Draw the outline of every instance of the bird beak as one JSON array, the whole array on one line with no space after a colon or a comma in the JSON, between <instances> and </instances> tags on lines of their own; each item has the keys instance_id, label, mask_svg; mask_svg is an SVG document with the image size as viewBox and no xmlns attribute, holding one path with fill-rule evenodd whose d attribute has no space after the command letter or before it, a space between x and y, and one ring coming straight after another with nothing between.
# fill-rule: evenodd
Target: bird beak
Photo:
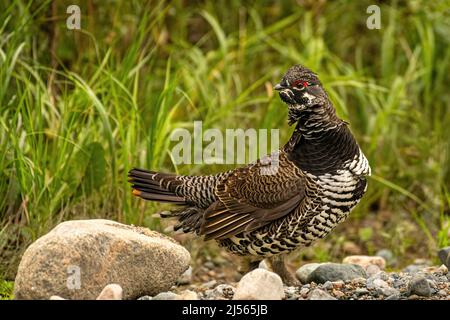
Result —
<instances>
[{"instance_id":1,"label":"bird beak","mask_svg":"<svg viewBox=\"0 0 450 320\"><path fill-rule=\"evenodd\" d=\"M273 89L279 91L283 89L285 89L285 87L280 84L276 84Z\"/></svg>"}]
</instances>

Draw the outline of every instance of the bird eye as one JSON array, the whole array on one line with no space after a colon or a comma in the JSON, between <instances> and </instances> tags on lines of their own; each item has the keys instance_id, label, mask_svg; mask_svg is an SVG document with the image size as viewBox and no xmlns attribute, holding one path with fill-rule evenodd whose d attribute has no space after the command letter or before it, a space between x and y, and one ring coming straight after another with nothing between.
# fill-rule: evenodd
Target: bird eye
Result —
<instances>
[{"instance_id":1,"label":"bird eye","mask_svg":"<svg viewBox=\"0 0 450 320\"><path fill-rule=\"evenodd\" d=\"M310 85L310 83L306 81L301 80L297 80L293 82L293 86L299 88L304 88Z\"/></svg>"}]
</instances>

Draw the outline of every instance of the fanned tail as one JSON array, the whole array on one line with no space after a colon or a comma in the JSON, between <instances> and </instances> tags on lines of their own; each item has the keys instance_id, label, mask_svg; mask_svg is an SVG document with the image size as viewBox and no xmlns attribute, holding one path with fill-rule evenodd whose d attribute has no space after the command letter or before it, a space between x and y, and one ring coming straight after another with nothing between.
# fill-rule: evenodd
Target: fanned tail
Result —
<instances>
[{"instance_id":1,"label":"fanned tail","mask_svg":"<svg viewBox=\"0 0 450 320\"><path fill-rule=\"evenodd\" d=\"M185 182L181 179L186 178L178 175L162 173L135 168L128 172L129 181L132 185L132 194L146 200L168 203L185 206L171 211L163 211L157 215L162 218L176 218L178 221L173 228L174 231L181 231L185 233L192 232L199 234L200 228L202 222L204 210L197 207L182 195L179 187Z\"/></svg>"},{"instance_id":2,"label":"fanned tail","mask_svg":"<svg viewBox=\"0 0 450 320\"><path fill-rule=\"evenodd\" d=\"M176 187L180 185L183 181L178 180L177 175L162 173L136 168L130 170L128 174L129 181L132 185L132 194L146 200L169 203L180 205L187 205L186 198L176 194Z\"/></svg>"}]
</instances>

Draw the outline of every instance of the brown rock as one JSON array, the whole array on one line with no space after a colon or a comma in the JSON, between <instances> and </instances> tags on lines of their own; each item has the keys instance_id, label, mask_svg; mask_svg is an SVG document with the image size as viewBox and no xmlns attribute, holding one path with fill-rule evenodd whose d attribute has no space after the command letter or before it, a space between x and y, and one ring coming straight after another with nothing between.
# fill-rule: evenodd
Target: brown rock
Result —
<instances>
[{"instance_id":1,"label":"brown rock","mask_svg":"<svg viewBox=\"0 0 450 320\"><path fill-rule=\"evenodd\" d=\"M339 290L333 290L332 292L335 297L339 299L340 299L346 295L341 291Z\"/></svg>"},{"instance_id":2,"label":"brown rock","mask_svg":"<svg viewBox=\"0 0 450 320\"><path fill-rule=\"evenodd\" d=\"M386 264L384 258L377 256L352 255L354 256L349 256L343 259L343 263L360 265L362 267L366 270L371 265L375 265L379 267L382 271L385 268Z\"/></svg>"},{"instance_id":3,"label":"brown rock","mask_svg":"<svg viewBox=\"0 0 450 320\"><path fill-rule=\"evenodd\" d=\"M120 285L123 289L123 299L133 299L146 295L153 295L169 289L189 266L190 257L189 253L172 239L145 228L130 226L107 220L81 220L77 221L68 221L60 224L47 234L35 241L26 251L19 266L15 284L15 299L47 299L53 295L57 295L67 299L95 299L106 285L113 283Z\"/></svg>"}]
</instances>

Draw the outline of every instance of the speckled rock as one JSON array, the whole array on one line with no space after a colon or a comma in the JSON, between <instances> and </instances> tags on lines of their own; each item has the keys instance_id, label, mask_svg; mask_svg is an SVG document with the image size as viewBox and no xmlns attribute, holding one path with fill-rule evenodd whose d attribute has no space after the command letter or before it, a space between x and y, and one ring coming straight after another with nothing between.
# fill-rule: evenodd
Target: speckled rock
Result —
<instances>
[{"instance_id":1,"label":"speckled rock","mask_svg":"<svg viewBox=\"0 0 450 320\"><path fill-rule=\"evenodd\" d=\"M120 285L123 289L123 299L133 299L145 295L153 295L170 288L189 266L190 258L188 251L178 244L174 240L148 229L121 224L113 221L100 220L88 220L68 221L60 224L47 234L37 240L25 251L19 266L15 283L15 299L47 299L53 295L57 295L67 299L95 299L106 285L113 283Z\"/></svg>"}]
</instances>

